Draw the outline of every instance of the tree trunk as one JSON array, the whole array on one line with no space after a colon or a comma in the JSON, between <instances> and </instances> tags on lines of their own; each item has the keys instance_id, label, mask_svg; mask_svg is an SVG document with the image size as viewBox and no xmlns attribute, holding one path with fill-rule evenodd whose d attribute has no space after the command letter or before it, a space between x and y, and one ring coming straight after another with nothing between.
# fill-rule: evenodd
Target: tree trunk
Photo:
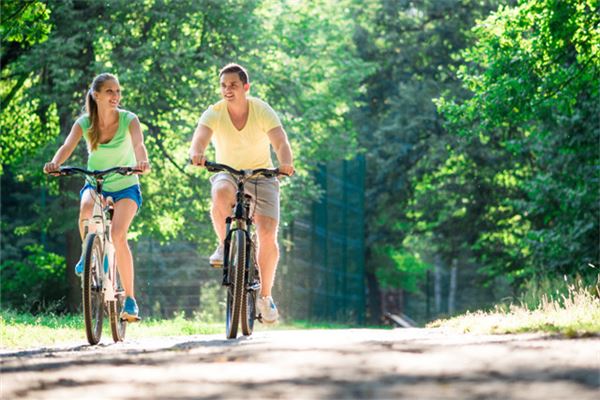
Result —
<instances>
[{"instance_id":1,"label":"tree trunk","mask_svg":"<svg viewBox=\"0 0 600 400\"><path fill-rule=\"evenodd\" d=\"M367 297L366 302L367 310L367 321L371 324L380 324L382 321L382 314L381 291L377 279L373 270L367 267L365 272L367 287ZM368 249L366 259L369 260L369 251Z\"/></svg>"},{"instance_id":2,"label":"tree trunk","mask_svg":"<svg viewBox=\"0 0 600 400\"><path fill-rule=\"evenodd\" d=\"M442 262L440 256L436 256L434 263L434 305L436 314L440 314L442 309Z\"/></svg>"},{"instance_id":3,"label":"tree trunk","mask_svg":"<svg viewBox=\"0 0 600 400\"><path fill-rule=\"evenodd\" d=\"M78 230L71 230L66 233L66 259L67 265L66 278L69 284L68 289L66 305L67 310L71 312L76 312L79 308L81 304L81 279L75 275L74 270L76 264L80 258L81 254L81 242L80 235Z\"/></svg>"},{"instance_id":4,"label":"tree trunk","mask_svg":"<svg viewBox=\"0 0 600 400\"><path fill-rule=\"evenodd\" d=\"M452 260L452 265L450 273L450 283L448 297L448 313L452 315L455 311L456 290L457 288L457 266L458 262L456 258Z\"/></svg>"}]
</instances>

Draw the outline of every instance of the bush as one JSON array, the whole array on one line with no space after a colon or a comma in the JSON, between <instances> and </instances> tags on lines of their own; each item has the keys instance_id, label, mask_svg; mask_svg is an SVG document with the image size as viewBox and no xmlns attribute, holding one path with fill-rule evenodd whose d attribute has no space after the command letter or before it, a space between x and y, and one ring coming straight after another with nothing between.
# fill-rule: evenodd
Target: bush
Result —
<instances>
[{"instance_id":1,"label":"bush","mask_svg":"<svg viewBox=\"0 0 600 400\"><path fill-rule=\"evenodd\" d=\"M64 258L54 253L45 251L42 245L31 245L24 247L27 255L22 261L12 259L2 260L0 267L0 283L2 308L11 307L15 309L35 313L43 311L61 311L68 288L65 277L66 263Z\"/></svg>"}]
</instances>

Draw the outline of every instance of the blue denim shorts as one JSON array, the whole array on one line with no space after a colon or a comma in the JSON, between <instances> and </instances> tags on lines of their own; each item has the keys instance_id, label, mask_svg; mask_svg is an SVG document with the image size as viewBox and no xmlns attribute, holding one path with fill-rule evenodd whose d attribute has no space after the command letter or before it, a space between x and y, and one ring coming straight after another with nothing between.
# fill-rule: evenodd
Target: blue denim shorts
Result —
<instances>
[{"instance_id":1,"label":"blue denim shorts","mask_svg":"<svg viewBox=\"0 0 600 400\"><path fill-rule=\"evenodd\" d=\"M121 190L113 192L105 191L103 189L102 193L105 198L109 196L112 197L115 203L122 199L128 198L134 201L137 205L139 211L142 205L142 196L140 186L139 184L136 184ZM80 199L86 190L96 190L93 186L88 183L86 183L80 192Z\"/></svg>"}]
</instances>

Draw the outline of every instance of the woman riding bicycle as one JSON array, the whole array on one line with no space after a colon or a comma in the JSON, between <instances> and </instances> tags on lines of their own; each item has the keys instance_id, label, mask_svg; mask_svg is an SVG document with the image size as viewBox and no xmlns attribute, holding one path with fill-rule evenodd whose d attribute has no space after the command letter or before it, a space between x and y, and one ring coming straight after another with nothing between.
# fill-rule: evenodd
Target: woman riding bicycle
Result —
<instances>
[{"instance_id":1,"label":"woman riding bicycle","mask_svg":"<svg viewBox=\"0 0 600 400\"><path fill-rule=\"evenodd\" d=\"M87 169L92 170L101 170L119 166L134 167L146 174L151 170L139 120L136 115L128 111L118 108L121 97L121 89L117 77L107 72L95 77L87 94L85 106L86 112L77 119L64 143L58 150L50 162L44 165L44 173L54 173L71 155L83 136L87 144L88 152ZM111 236L114 244L117 266L124 287L126 298L120 317L131 322L139 320L134 290L134 271L132 254L127 241L127 234L131 223L142 203L142 196L137 175L124 176L115 174L107 177L104 182L103 196L112 197L114 204L114 214L111 227ZM93 187L87 182L80 192L80 206L79 227L82 240L84 233L84 221L91 218L94 204ZM80 276L83 272L83 260L79 260L75 268L75 273Z\"/></svg>"}]
</instances>

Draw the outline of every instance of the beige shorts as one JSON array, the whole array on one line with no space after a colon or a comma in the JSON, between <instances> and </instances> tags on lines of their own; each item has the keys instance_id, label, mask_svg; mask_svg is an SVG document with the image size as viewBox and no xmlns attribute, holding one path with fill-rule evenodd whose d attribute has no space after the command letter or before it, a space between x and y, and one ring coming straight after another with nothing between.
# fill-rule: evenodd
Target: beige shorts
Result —
<instances>
[{"instance_id":1,"label":"beige shorts","mask_svg":"<svg viewBox=\"0 0 600 400\"><path fill-rule=\"evenodd\" d=\"M245 184L245 193L251 196L250 215L259 215L269 217L279 221L280 198L279 193L279 180L276 178L272 178L261 177L261 178L248 180ZM237 185L235 180L229 173L221 172L210 177L210 181L213 186L218 182L225 181L230 183L234 190L237 190Z\"/></svg>"}]
</instances>

